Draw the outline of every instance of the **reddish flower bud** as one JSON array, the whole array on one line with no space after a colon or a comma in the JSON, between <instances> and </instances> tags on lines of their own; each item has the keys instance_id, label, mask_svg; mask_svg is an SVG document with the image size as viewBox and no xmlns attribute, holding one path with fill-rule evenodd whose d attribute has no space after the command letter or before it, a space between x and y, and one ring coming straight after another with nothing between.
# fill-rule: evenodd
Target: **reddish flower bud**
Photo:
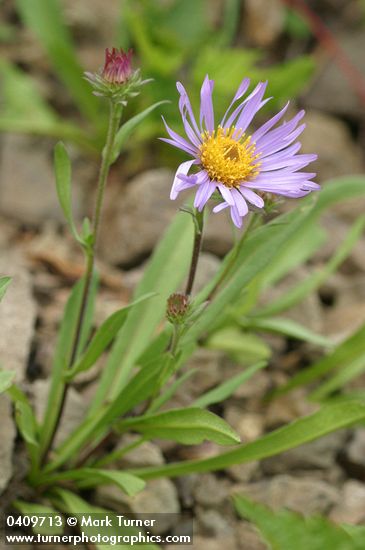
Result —
<instances>
[{"instance_id":1,"label":"reddish flower bud","mask_svg":"<svg viewBox=\"0 0 365 550\"><path fill-rule=\"evenodd\" d=\"M183 323L186 319L190 311L190 305L188 296L186 294L178 293L174 293L169 296L167 303L166 318L173 324L179 324Z\"/></svg>"},{"instance_id":2,"label":"reddish flower bud","mask_svg":"<svg viewBox=\"0 0 365 550\"><path fill-rule=\"evenodd\" d=\"M102 72L102 77L108 82L114 84L124 84L132 76L133 72L131 61L133 52L130 48L128 52L124 52L122 48L119 50L114 47L111 51L107 48L105 51L105 63Z\"/></svg>"},{"instance_id":3,"label":"reddish flower bud","mask_svg":"<svg viewBox=\"0 0 365 550\"><path fill-rule=\"evenodd\" d=\"M150 81L148 80L142 80L139 69L135 70L132 69L132 49L125 53L122 48L113 48L105 50L105 60L104 67L97 72L93 73L89 72L84 73L85 79L91 84L94 89L93 94L99 96L111 99L114 103L118 103L125 106L130 98L137 96L140 92L140 87Z\"/></svg>"}]
</instances>

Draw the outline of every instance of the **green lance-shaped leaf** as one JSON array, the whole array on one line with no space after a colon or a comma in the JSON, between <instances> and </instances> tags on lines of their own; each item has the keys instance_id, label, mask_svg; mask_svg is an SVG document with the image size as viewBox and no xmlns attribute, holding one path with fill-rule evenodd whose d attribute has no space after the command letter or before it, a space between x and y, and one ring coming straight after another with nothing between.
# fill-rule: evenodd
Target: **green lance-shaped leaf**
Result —
<instances>
[{"instance_id":1,"label":"green lance-shaped leaf","mask_svg":"<svg viewBox=\"0 0 365 550\"><path fill-rule=\"evenodd\" d=\"M356 361L361 361L365 353L365 323L353 334L338 346L329 354L297 374L286 384L273 392L272 397L284 394L298 387L306 385L315 381L323 377L331 371L346 367Z\"/></svg>"},{"instance_id":2,"label":"green lance-shaped leaf","mask_svg":"<svg viewBox=\"0 0 365 550\"><path fill-rule=\"evenodd\" d=\"M287 290L284 295L280 297L272 303L259 309L255 314L255 316L265 317L275 315L292 307L303 300L309 294L322 285L328 278L341 264L345 260L364 231L365 221L365 216L360 216L354 223L343 241L336 252L324 267L308 277L301 283L292 288Z\"/></svg>"},{"instance_id":3,"label":"green lance-shaped leaf","mask_svg":"<svg viewBox=\"0 0 365 550\"><path fill-rule=\"evenodd\" d=\"M29 455L31 460L32 468L36 467L37 459L39 455L39 428L32 406L31 406L27 397L17 386L13 385L8 388L7 392L15 406L15 418L18 429L22 437L26 444Z\"/></svg>"},{"instance_id":4,"label":"green lance-shaped leaf","mask_svg":"<svg viewBox=\"0 0 365 550\"><path fill-rule=\"evenodd\" d=\"M71 163L66 149L63 143L59 142L55 147L54 154L54 164L56 180L56 187L59 201L66 219L73 235L78 242L82 242L82 241L76 229L73 218L72 209L71 177Z\"/></svg>"},{"instance_id":5,"label":"green lance-shaped leaf","mask_svg":"<svg viewBox=\"0 0 365 550\"><path fill-rule=\"evenodd\" d=\"M1 300L5 294L6 291L11 281L11 278L9 277L1 277L0 280L0 302Z\"/></svg>"},{"instance_id":6,"label":"green lance-shaped leaf","mask_svg":"<svg viewBox=\"0 0 365 550\"><path fill-rule=\"evenodd\" d=\"M250 363L254 361L268 359L272 353L270 349L263 339L252 333L246 333L237 327L235 326L229 326L217 331L205 342L205 346L210 349L222 350L230 354L246 363Z\"/></svg>"},{"instance_id":7,"label":"green lance-shaped leaf","mask_svg":"<svg viewBox=\"0 0 365 550\"><path fill-rule=\"evenodd\" d=\"M193 473L220 470L236 464L240 464L262 459L273 456L311 441L337 430L365 420L365 406L357 402L346 402L338 404L325 406L320 410L312 415L301 418L250 443L238 445L232 450L222 453L217 456L201 460L194 460L162 466L134 469L132 473L147 480L167 476L178 476Z\"/></svg>"},{"instance_id":8,"label":"green lance-shaped leaf","mask_svg":"<svg viewBox=\"0 0 365 550\"><path fill-rule=\"evenodd\" d=\"M242 320L240 324L245 328L268 332L279 333L296 339L301 340L320 346L329 348L333 346L332 341L328 338L318 334L290 319L279 317L257 318L257 320L255 317Z\"/></svg>"},{"instance_id":9,"label":"green lance-shaped leaf","mask_svg":"<svg viewBox=\"0 0 365 550\"><path fill-rule=\"evenodd\" d=\"M132 430L140 433L149 438L158 438L171 440L187 445L198 444L205 440L212 441L222 445L231 445L240 441L239 437L229 425L222 419L216 415L208 411L198 408L189 408L185 409L176 409L169 411L143 417L128 419L119 423L118 427L121 432Z\"/></svg>"},{"instance_id":10,"label":"green lance-shaped leaf","mask_svg":"<svg viewBox=\"0 0 365 550\"><path fill-rule=\"evenodd\" d=\"M155 295L154 293L149 293L125 307L117 311L107 318L97 331L84 353L76 363L72 369L66 374L66 379L72 379L79 373L88 370L93 366L104 351L113 340L123 325L127 317L130 310L139 303Z\"/></svg>"},{"instance_id":11,"label":"green lance-shaped leaf","mask_svg":"<svg viewBox=\"0 0 365 550\"><path fill-rule=\"evenodd\" d=\"M9 371L1 369L0 370L0 394L6 392L12 385L13 381L15 377L15 372L13 371Z\"/></svg>"},{"instance_id":12,"label":"green lance-shaped leaf","mask_svg":"<svg viewBox=\"0 0 365 550\"><path fill-rule=\"evenodd\" d=\"M169 101L166 100L155 103L133 117L123 124L117 133L115 138L112 156L112 162L115 162L120 154L122 148L128 139L131 134L140 123L152 112L161 105L165 103L169 103Z\"/></svg>"},{"instance_id":13,"label":"green lance-shaped leaf","mask_svg":"<svg viewBox=\"0 0 365 550\"><path fill-rule=\"evenodd\" d=\"M80 488L90 488L102 485L108 485L113 484L119 487L123 492L129 496L133 496L142 490L143 490L146 484L145 481L132 474L125 472L121 472L117 470L107 470L92 468L81 468L77 470L71 470L57 474L46 476L42 479L42 483L52 484L60 481L69 480L75 481Z\"/></svg>"},{"instance_id":14,"label":"green lance-shaped leaf","mask_svg":"<svg viewBox=\"0 0 365 550\"><path fill-rule=\"evenodd\" d=\"M234 501L235 507L239 515L255 524L265 540L269 543L271 548L278 550L323 550L327 549L336 550L360 550L365 546L363 537L360 545L360 536L364 536L364 529L355 525L353 531L347 531L345 526L338 525L330 522L327 518L319 516L305 517L285 509L274 512L260 504L252 502L240 495L234 495Z\"/></svg>"}]
</instances>

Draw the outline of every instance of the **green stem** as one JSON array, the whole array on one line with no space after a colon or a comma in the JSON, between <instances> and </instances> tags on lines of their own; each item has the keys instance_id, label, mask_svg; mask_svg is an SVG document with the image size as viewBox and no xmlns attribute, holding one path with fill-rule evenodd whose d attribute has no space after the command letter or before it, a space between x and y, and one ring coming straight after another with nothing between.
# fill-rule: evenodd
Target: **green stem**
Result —
<instances>
[{"instance_id":1,"label":"green stem","mask_svg":"<svg viewBox=\"0 0 365 550\"><path fill-rule=\"evenodd\" d=\"M191 262L188 279L185 291L185 295L190 295L192 291L197 269L199 257L201 249L203 232L204 214L204 210L200 212L197 209L194 214L194 224L195 230L194 239L194 243Z\"/></svg>"},{"instance_id":2,"label":"green stem","mask_svg":"<svg viewBox=\"0 0 365 550\"><path fill-rule=\"evenodd\" d=\"M97 187L97 192L92 227L92 245L87 248L85 253L86 257L86 261L85 280L79 313L69 362L67 368L71 369L78 354L85 315L88 303L91 284L95 261L95 254L100 224L103 201L105 188L112 160L114 142L117 131L119 127L122 111L121 106L110 101L110 113L106 144L103 151ZM45 447L41 460L43 464L47 458L48 453L52 446L62 417L70 384L65 382L60 402L58 406L58 413L55 419L55 423L48 443Z\"/></svg>"}]
</instances>

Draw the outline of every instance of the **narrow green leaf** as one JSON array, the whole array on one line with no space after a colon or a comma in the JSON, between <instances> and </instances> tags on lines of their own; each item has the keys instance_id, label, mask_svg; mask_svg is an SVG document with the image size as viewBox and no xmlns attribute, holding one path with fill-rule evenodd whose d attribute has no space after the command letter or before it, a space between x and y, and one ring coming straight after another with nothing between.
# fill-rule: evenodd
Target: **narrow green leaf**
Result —
<instances>
[{"instance_id":1,"label":"narrow green leaf","mask_svg":"<svg viewBox=\"0 0 365 550\"><path fill-rule=\"evenodd\" d=\"M292 307L304 299L310 293L321 286L328 278L333 273L334 273L341 264L347 257L362 234L365 226L365 216L360 216L353 225L341 245L333 256L324 267L305 279L303 282L286 291L285 294L272 303L262 308L255 312L255 316L265 317L275 315Z\"/></svg>"},{"instance_id":2,"label":"narrow green leaf","mask_svg":"<svg viewBox=\"0 0 365 550\"><path fill-rule=\"evenodd\" d=\"M235 390L254 375L259 370L266 367L267 365L266 361L262 361L254 365L253 365L237 375L224 382L218 386L207 392L193 402L193 406L205 408L213 404L222 402L233 394Z\"/></svg>"},{"instance_id":3,"label":"narrow green leaf","mask_svg":"<svg viewBox=\"0 0 365 550\"><path fill-rule=\"evenodd\" d=\"M25 441L29 444L33 446L38 447L37 434L37 426L33 411L31 407L20 401L15 404L16 419L17 425L22 436Z\"/></svg>"},{"instance_id":4,"label":"narrow green leaf","mask_svg":"<svg viewBox=\"0 0 365 550\"><path fill-rule=\"evenodd\" d=\"M254 523L271 547L280 550L320 550L330 549L335 550L361 550L363 547L363 539L361 546L355 545L354 537L339 525L330 522L327 518L319 516L305 517L286 509L275 512L260 504L252 502L240 495L234 495L234 501L235 507L238 513L244 518Z\"/></svg>"},{"instance_id":5,"label":"narrow green leaf","mask_svg":"<svg viewBox=\"0 0 365 550\"><path fill-rule=\"evenodd\" d=\"M0 394L3 393L8 390L11 386L15 377L15 372L13 371L8 371L1 369L0 370Z\"/></svg>"},{"instance_id":6,"label":"narrow green leaf","mask_svg":"<svg viewBox=\"0 0 365 550\"><path fill-rule=\"evenodd\" d=\"M116 484L123 492L129 496L133 496L142 490L143 490L146 484L143 480L134 475L127 472L121 472L117 470L111 470L92 468L80 468L76 470L70 470L47 476L42 479L42 483L55 484L60 481L69 480L75 480L80 488L90 488L102 485Z\"/></svg>"},{"instance_id":7,"label":"narrow green leaf","mask_svg":"<svg viewBox=\"0 0 365 550\"><path fill-rule=\"evenodd\" d=\"M104 351L113 340L123 325L128 315L129 311L139 303L154 296L156 294L150 293L133 302L127 306L113 313L99 328L82 356L75 364L73 368L65 375L68 380L73 378L79 373L87 370L93 366Z\"/></svg>"},{"instance_id":8,"label":"narrow green leaf","mask_svg":"<svg viewBox=\"0 0 365 550\"><path fill-rule=\"evenodd\" d=\"M229 425L222 419L216 415L208 411L197 408L187 408L185 409L176 409L165 412L124 420L118 424L118 429L122 432L132 430L142 434L149 438L158 438L171 440L187 445L198 444L206 440L212 441L222 445L231 445L240 441L239 437Z\"/></svg>"},{"instance_id":9,"label":"narrow green leaf","mask_svg":"<svg viewBox=\"0 0 365 550\"><path fill-rule=\"evenodd\" d=\"M131 472L145 480L168 476L173 477L198 472L205 472L219 470L235 465L249 462L273 456L311 441L337 430L344 428L365 420L365 406L356 402L348 402L339 404L325 406L314 414L298 419L292 423L270 433L251 443L238 446L234 449L214 457L201 460L193 460L161 466L136 469Z\"/></svg>"},{"instance_id":10,"label":"narrow green leaf","mask_svg":"<svg viewBox=\"0 0 365 550\"><path fill-rule=\"evenodd\" d=\"M325 382L321 384L318 388L311 393L309 397L311 400L318 401L322 400L329 396L332 393L342 388L350 381L361 374L365 371L365 353L356 359L348 364L339 367L336 373Z\"/></svg>"},{"instance_id":11,"label":"narrow green leaf","mask_svg":"<svg viewBox=\"0 0 365 550\"><path fill-rule=\"evenodd\" d=\"M66 148L62 142L58 142L55 147L54 154L54 163L56 182L56 187L59 201L66 219L70 227L72 233L77 241L82 242L80 236L79 236L74 223L72 211L71 177L71 163Z\"/></svg>"},{"instance_id":12,"label":"narrow green leaf","mask_svg":"<svg viewBox=\"0 0 365 550\"><path fill-rule=\"evenodd\" d=\"M245 363L266 359L270 358L271 351L267 344L260 338L256 335L252 333L246 333L234 325L222 329L212 334L212 336L203 344L209 349L221 350L238 357L236 356L242 357Z\"/></svg>"},{"instance_id":13,"label":"narrow green leaf","mask_svg":"<svg viewBox=\"0 0 365 550\"><path fill-rule=\"evenodd\" d=\"M306 385L322 377L333 370L343 367L364 356L365 352L365 323L353 334L333 350L333 352L316 362L311 366L301 371L297 374L286 384L272 393L272 397L278 396L288 392L297 387Z\"/></svg>"},{"instance_id":14,"label":"narrow green leaf","mask_svg":"<svg viewBox=\"0 0 365 550\"><path fill-rule=\"evenodd\" d=\"M135 128L152 112L161 105L170 102L165 100L157 102L136 115L123 124L120 129L119 129L115 138L112 157L112 162L115 162L120 154L122 148Z\"/></svg>"},{"instance_id":15,"label":"narrow green leaf","mask_svg":"<svg viewBox=\"0 0 365 550\"><path fill-rule=\"evenodd\" d=\"M333 347L333 343L329 338L319 335L300 324L290 319L278 317L258 318L252 317L254 318L243 319L242 326L247 329L271 332L282 334L299 340L303 340L322 347Z\"/></svg>"},{"instance_id":16,"label":"narrow green leaf","mask_svg":"<svg viewBox=\"0 0 365 550\"><path fill-rule=\"evenodd\" d=\"M0 302L1 300L5 294L6 291L11 281L11 278L9 277L1 277L0 280Z\"/></svg>"}]
</instances>

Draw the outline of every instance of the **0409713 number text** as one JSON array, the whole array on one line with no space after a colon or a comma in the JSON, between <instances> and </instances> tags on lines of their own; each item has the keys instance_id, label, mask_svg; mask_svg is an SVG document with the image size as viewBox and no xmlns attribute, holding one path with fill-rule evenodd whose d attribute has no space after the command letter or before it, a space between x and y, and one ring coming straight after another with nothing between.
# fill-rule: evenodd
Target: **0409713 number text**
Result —
<instances>
[{"instance_id":1,"label":"0409713 number text","mask_svg":"<svg viewBox=\"0 0 365 550\"><path fill-rule=\"evenodd\" d=\"M26 515L14 516L10 515L6 517L6 526L11 527L15 526L18 527L40 527L44 526L55 527L63 527L63 519L61 515L51 514L45 515Z\"/></svg>"}]
</instances>

